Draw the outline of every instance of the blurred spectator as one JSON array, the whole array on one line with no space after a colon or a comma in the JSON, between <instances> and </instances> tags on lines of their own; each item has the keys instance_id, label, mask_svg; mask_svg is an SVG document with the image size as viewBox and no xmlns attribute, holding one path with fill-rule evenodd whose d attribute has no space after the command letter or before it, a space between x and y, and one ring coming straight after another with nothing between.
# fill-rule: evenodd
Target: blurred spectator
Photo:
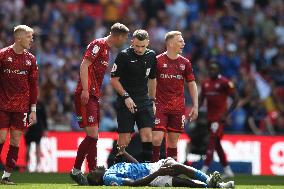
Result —
<instances>
[{"instance_id":1,"label":"blurred spectator","mask_svg":"<svg viewBox=\"0 0 284 189\"><path fill-rule=\"evenodd\" d=\"M216 57L220 63L221 72L235 82L242 98L239 108L232 116L230 132L245 132L249 125L244 126L243 119L248 120L249 116L256 123L256 127L260 128L255 118L261 115L269 120L271 127L275 129L276 134L283 133L283 120L284 52L284 1L271 1L241 0L234 1L216 0L205 1L189 0L84 0L77 1L73 0L42 1L38 0L1 0L0 5L0 48L11 44L13 37L9 32L16 24L27 24L33 26L37 34L34 38L35 42L32 51L36 55L40 71L40 85L42 93L42 100L45 105L50 129L69 130L77 128L73 120L72 97L73 91L78 78L78 71L85 46L94 36L98 38L108 33L107 28L108 24L119 21L128 25L131 31L141 28L147 29L150 36L150 47L160 53L164 51L164 34L170 30L181 30L183 34L186 45L183 52L185 56L191 59L197 80L200 83L206 76L206 67L210 58ZM113 100L115 96L113 92L109 92L109 74L106 73L104 83L103 94L107 96L101 98L102 110L102 129L109 130L109 128L115 129L116 115ZM254 109L250 108L254 102L250 99L255 99L261 109L254 115ZM117 52L113 50L110 55L110 67L111 67Z\"/></svg>"}]
</instances>

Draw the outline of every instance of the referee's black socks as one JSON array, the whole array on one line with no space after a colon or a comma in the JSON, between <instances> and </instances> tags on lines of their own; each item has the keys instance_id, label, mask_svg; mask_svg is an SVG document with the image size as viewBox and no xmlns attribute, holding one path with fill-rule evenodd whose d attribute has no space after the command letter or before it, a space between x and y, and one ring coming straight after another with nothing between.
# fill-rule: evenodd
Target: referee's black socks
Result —
<instances>
[{"instance_id":1,"label":"referee's black socks","mask_svg":"<svg viewBox=\"0 0 284 189\"><path fill-rule=\"evenodd\" d=\"M151 162L152 156L152 142L142 142L142 155L141 153L142 157L142 161L145 162Z\"/></svg>"}]
</instances>

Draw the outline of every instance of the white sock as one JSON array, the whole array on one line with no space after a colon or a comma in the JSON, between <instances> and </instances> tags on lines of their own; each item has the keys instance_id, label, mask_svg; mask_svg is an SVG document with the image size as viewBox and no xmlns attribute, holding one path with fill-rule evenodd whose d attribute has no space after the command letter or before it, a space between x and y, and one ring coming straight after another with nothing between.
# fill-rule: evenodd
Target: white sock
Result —
<instances>
[{"instance_id":1,"label":"white sock","mask_svg":"<svg viewBox=\"0 0 284 189\"><path fill-rule=\"evenodd\" d=\"M72 170L72 174L75 175L79 174L80 172L81 174L81 170L74 168Z\"/></svg>"},{"instance_id":2,"label":"white sock","mask_svg":"<svg viewBox=\"0 0 284 189\"><path fill-rule=\"evenodd\" d=\"M8 177L10 177L11 173L9 173L5 171L4 172L2 176L2 179Z\"/></svg>"},{"instance_id":3,"label":"white sock","mask_svg":"<svg viewBox=\"0 0 284 189\"><path fill-rule=\"evenodd\" d=\"M224 171L227 172L231 172L232 171L230 166L228 165L224 167Z\"/></svg>"}]
</instances>

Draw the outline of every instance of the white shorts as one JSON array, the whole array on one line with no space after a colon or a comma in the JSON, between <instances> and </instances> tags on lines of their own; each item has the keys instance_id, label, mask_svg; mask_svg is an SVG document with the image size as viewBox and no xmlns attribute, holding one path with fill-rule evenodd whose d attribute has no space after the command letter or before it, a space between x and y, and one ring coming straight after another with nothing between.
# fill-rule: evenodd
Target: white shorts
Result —
<instances>
[{"instance_id":1,"label":"white shorts","mask_svg":"<svg viewBox=\"0 0 284 189\"><path fill-rule=\"evenodd\" d=\"M172 186L172 182L173 178L172 176L165 175L167 176L159 176L152 181L149 185L149 186L158 187L170 187Z\"/></svg>"},{"instance_id":2,"label":"white shorts","mask_svg":"<svg viewBox=\"0 0 284 189\"><path fill-rule=\"evenodd\" d=\"M172 176L165 175L167 176L159 176L152 181L149 185L155 187L165 187L172 186L172 182L173 178ZM172 158L170 157L166 159L162 159L157 162L153 163L152 162L150 173L151 174L157 171L160 167L169 162L177 163L176 162L173 158Z\"/></svg>"}]
</instances>

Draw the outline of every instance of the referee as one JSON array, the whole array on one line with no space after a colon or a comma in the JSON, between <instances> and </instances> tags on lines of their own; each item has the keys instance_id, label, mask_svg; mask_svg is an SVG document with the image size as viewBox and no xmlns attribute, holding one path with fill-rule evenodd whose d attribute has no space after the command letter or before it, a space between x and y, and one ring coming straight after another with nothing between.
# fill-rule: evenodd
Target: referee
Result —
<instances>
[{"instance_id":1,"label":"referee","mask_svg":"<svg viewBox=\"0 0 284 189\"><path fill-rule=\"evenodd\" d=\"M156 54L153 50L147 49L149 42L149 36L146 30L137 30L133 33L132 44L130 47L120 52L117 56L111 72L111 84L118 94L118 111L117 115L119 139L118 140L118 147L126 147L129 143L131 139L131 133L134 131L135 122L138 128L142 143L142 150L141 157L142 161L151 161L152 149L152 128L154 125L154 108L155 110L154 100L156 89L156 66L157 62L156 58Z\"/></svg>"}]
</instances>

